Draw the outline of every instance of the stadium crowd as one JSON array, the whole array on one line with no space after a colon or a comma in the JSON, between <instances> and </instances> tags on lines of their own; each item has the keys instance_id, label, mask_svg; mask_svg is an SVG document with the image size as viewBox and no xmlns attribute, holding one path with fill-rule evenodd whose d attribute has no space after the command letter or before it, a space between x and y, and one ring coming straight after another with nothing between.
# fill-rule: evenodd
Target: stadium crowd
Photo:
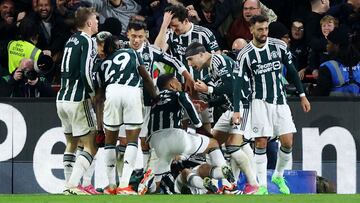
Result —
<instances>
[{"instance_id":1,"label":"stadium crowd","mask_svg":"<svg viewBox=\"0 0 360 203\"><path fill-rule=\"evenodd\" d=\"M291 161L292 153L292 139L296 129L286 102L288 95L299 96L304 113L312 109L306 96L360 96L360 0L316 0L302 1L280 0L66 0L0 0L0 97L56 97L57 109L67 141L64 156L65 194L141 194L162 192L167 194L182 193L202 194L206 193L251 194L267 194L266 168L275 169L271 181L277 185L282 194L291 193L283 177L284 170ZM91 182L94 167L92 163L98 148L104 146L106 171L109 184L101 191L95 189ZM144 162L139 181L132 183L138 143L140 137ZM243 188L236 187L240 171L247 177L247 183ZM223 180L223 188L218 188L216 182L219 178Z\"/></svg>"}]
</instances>

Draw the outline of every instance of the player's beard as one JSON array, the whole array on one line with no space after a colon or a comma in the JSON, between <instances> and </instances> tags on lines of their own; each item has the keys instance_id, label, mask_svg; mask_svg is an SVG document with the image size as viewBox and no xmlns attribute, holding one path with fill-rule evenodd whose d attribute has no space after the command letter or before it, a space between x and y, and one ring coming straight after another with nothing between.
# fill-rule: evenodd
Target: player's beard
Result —
<instances>
[{"instance_id":1,"label":"player's beard","mask_svg":"<svg viewBox=\"0 0 360 203\"><path fill-rule=\"evenodd\" d=\"M258 44L264 44L266 41L267 40L267 36L263 37L265 36L260 36L262 37L255 37L255 41L256 40Z\"/></svg>"}]
</instances>

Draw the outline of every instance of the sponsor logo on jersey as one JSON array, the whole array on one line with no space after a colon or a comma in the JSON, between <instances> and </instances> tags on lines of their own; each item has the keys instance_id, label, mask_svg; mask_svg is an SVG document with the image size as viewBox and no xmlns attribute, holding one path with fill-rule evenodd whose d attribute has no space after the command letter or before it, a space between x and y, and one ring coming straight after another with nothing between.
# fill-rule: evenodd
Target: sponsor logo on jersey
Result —
<instances>
[{"instance_id":1,"label":"sponsor logo on jersey","mask_svg":"<svg viewBox=\"0 0 360 203\"><path fill-rule=\"evenodd\" d=\"M186 47L182 47L181 45L176 45L176 48L175 49L178 54L184 56L185 54Z\"/></svg>"},{"instance_id":2,"label":"sponsor logo on jersey","mask_svg":"<svg viewBox=\"0 0 360 203\"><path fill-rule=\"evenodd\" d=\"M218 44L217 41L214 40L214 41L209 42L209 45L211 49L215 49L218 48Z\"/></svg>"},{"instance_id":3,"label":"sponsor logo on jersey","mask_svg":"<svg viewBox=\"0 0 360 203\"><path fill-rule=\"evenodd\" d=\"M269 72L270 72L281 69L281 65L280 61L273 61L275 62L271 62L264 64L257 64L256 66L257 68L258 69L254 70L254 74L258 75L263 74Z\"/></svg>"}]
</instances>

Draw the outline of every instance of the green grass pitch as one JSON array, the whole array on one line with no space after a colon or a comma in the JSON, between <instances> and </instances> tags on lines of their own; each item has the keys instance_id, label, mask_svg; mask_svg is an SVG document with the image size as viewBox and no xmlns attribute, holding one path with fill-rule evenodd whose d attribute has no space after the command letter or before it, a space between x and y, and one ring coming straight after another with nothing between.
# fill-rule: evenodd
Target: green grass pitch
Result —
<instances>
[{"instance_id":1,"label":"green grass pitch","mask_svg":"<svg viewBox=\"0 0 360 203\"><path fill-rule=\"evenodd\" d=\"M289 195L275 195L259 196L241 195L237 196L229 195L156 195L134 196L110 196L106 195L90 196L75 196L53 195L40 194L38 195L29 194L29 195L24 194L22 195L0 195L0 202L17 203L29 202L30 203L104 203L176 203L248 203L302 203L306 202L315 203L360 203L360 194L350 195L324 194L316 194L312 195L308 194L296 195L297 194Z\"/></svg>"}]
</instances>

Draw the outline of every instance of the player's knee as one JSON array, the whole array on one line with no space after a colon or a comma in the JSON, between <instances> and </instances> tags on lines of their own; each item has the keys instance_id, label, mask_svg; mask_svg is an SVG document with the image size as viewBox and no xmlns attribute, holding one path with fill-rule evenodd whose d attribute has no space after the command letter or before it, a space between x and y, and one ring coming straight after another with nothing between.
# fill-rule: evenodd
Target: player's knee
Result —
<instances>
[{"instance_id":1,"label":"player's knee","mask_svg":"<svg viewBox=\"0 0 360 203\"><path fill-rule=\"evenodd\" d=\"M211 148L219 148L219 145L216 139L212 138L211 137L208 145L209 150Z\"/></svg>"},{"instance_id":2,"label":"player's knee","mask_svg":"<svg viewBox=\"0 0 360 203\"><path fill-rule=\"evenodd\" d=\"M292 148L293 144L292 138L291 140L289 139L287 140L283 140L281 143L281 147L288 148Z\"/></svg>"},{"instance_id":3,"label":"player's knee","mask_svg":"<svg viewBox=\"0 0 360 203\"><path fill-rule=\"evenodd\" d=\"M267 146L267 138L263 139L255 139L255 148L266 148Z\"/></svg>"},{"instance_id":4,"label":"player's knee","mask_svg":"<svg viewBox=\"0 0 360 203\"><path fill-rule=\"evenodd\" d=\"M75 137L67 137L66 142L66 151L69 152L75 152L79 143L79 139Z\"/></svg>"},{"instance_id":5,"label":"player's knee","mask_svg":"<svg viewBox=\"0 0 360 203\"><path fill-rule=\"evenodd\" d=\"M288 143L281 143L281 147L289 149L291 149L293 145L292 146L292 142Z\"/></svg>"},{"instance_id":6,"label":"player's knee","mask_svg":"<svg viewBox=\"0 0 360 203\"><path fill-rule=\"evenodd\" d=\"M293 145L293 134L291 133L287 134L285 134L280 136L279 138L281 145L282 146L286 148L291 148Z\"/></svg>"},{"instance_id":7,"label":"player's knee","mask_svg":"<svg viewBox=\"0 0 360 203\"><path fill-rule=\"evenodd\" d=\"M192 172L188 169L183 169L181 172L181 177L183 182L186 182L187 180L187 176Z\"/></svg>"},{"instance_id":8,"label":"player's knee","mask_svg":"<svg viewBox=\"0 0 360 203\"><path fill-rule=\"evenodd\" d=\"M210 171L212 167L210 166L212 165L207 164L203 164L199 167L198 172L199 176L202 178L209 177L210 175Z\"/></svg>"}]
</instances>

